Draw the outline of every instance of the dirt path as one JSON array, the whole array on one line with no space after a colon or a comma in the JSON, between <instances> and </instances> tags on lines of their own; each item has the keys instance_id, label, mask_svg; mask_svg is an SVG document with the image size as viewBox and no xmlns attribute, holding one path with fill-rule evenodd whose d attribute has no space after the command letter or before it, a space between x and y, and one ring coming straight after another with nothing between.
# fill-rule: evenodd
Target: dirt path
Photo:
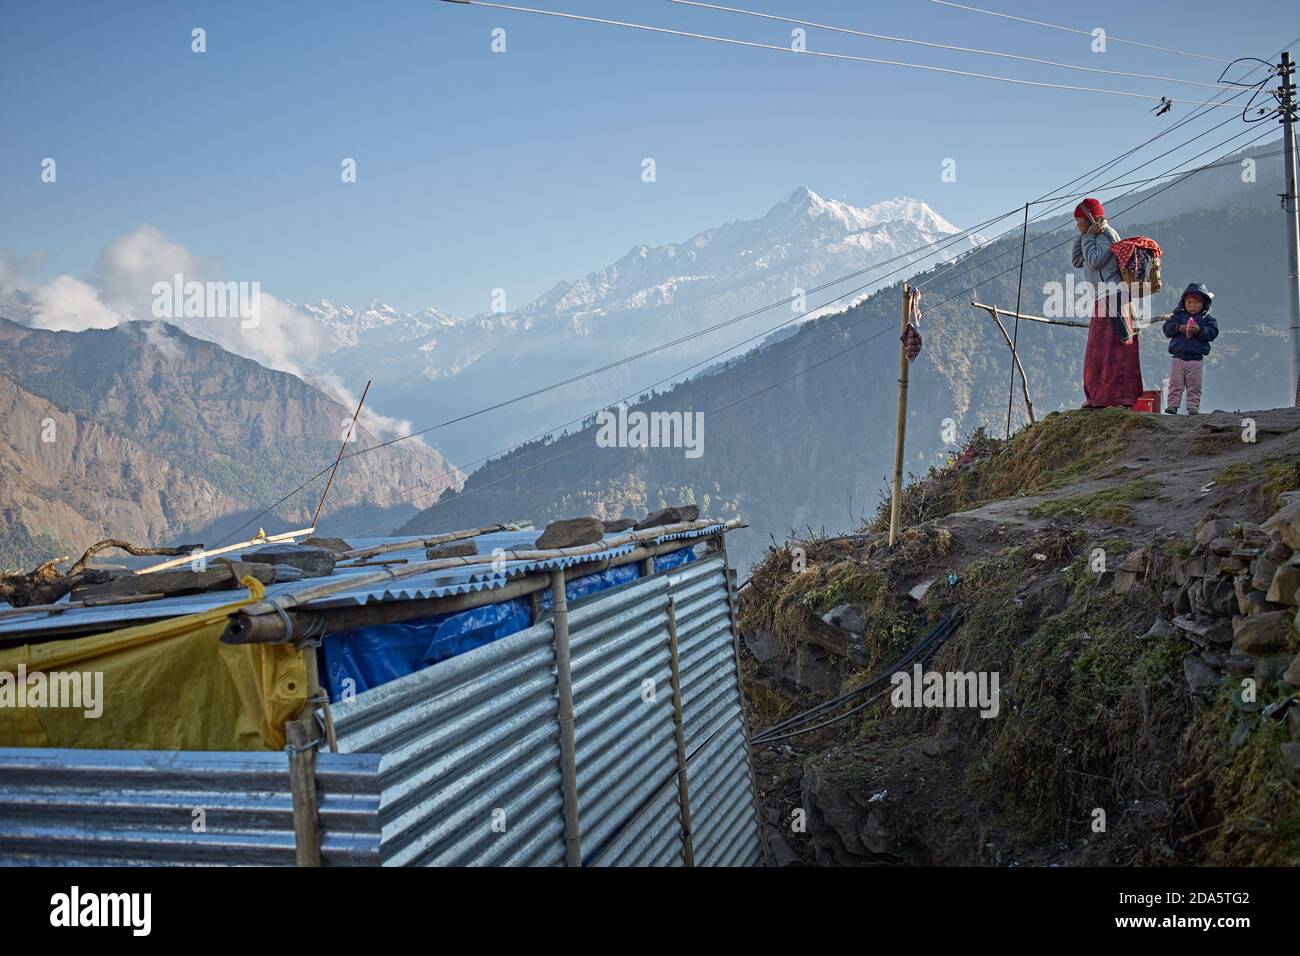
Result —
<instances>
[{"instance_id":1,"label":"dirt path","mask_svg":"<svg viewBox=\"0 0 1300 956\"><path fill-rule=\"evenodd\" d=\"M1114 462L1109 475L1064 486L1048 493L1004 499L947 517L943 523L966 530L1003 529L1005 533L1025 536L1049 523L1050 518L1033 516L1035 509L1044 503L1114 491L1127 482L1146 479L1159 486L1155 493L1129 503L1132 520L1120 525L1077 515L1078 527L1097 534L1122 530L1126 536L1143 538L1162 533L1183 532L1208 509L1217 506L1224 516L1254 521L1256 504L1248 491L1249 480L1230 485L1218 485L1215 478L1234 465L1246 469L1268 459L1300 461L1300 409L1277 409L1257 412L1224 412L1195 416L1160 416L1150 429L1135 430L1127 452ZM1244 418L1255 422L1255 441L1251 444L1242 439Z\"/></svg>"}]
</instances>

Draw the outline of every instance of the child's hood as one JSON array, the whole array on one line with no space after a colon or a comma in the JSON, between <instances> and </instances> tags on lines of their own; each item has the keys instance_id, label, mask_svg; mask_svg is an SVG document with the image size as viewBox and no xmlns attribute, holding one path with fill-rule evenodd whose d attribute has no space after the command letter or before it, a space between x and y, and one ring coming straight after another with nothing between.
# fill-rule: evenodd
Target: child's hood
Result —
<instances>
[{"instance_id":1,"label":"child's hood","mask_svg":"<svg viewBox=\"0 0 1300 956\"><path fill-rule=\"evenodd\" d=\"M1209 314L1214 296L1205 284L1193 282L1189 284L1184 291L1178 302L1178 309L1183 309L1183 302L1188 295L1194 294L1201 298L1203 304L1202 315L1208 315Z\"/></svg>"}]
</instances>

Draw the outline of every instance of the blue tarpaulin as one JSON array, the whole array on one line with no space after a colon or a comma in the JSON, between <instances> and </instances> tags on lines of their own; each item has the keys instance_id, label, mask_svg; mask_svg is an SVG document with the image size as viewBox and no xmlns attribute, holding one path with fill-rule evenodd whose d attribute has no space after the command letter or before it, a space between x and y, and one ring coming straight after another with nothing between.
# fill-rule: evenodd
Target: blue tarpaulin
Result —
<instances>
[{"instance_id":1,"label":"blue tarpaulin","mask_svg":"<svg viewBox=\"0 0 1300 956\"><path fill-rule=\"evenodd\" d=\"M458 612L398 623L362 627L325 636L321 648L327 690L332 701L363 692L527 628L531 623L530 600L517 599ZM641 572L638 563L629 563L567 581L566 598L568 602L638 579ZM693 544L654 558L654 573L666 571L695 559ZM540 592L544 609L551 606L550 590Z\"/></svg>"}]
</instances>

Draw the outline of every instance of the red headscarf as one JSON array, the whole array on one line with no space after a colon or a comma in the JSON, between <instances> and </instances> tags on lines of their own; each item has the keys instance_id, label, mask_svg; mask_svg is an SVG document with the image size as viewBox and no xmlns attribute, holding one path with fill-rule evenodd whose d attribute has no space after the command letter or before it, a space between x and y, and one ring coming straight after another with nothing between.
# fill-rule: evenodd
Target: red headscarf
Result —
<instances>
[{"instance_id":1,"label":"red headscarf","mask_svg":"<svg viewBox=\"0 0 1300 956\"><path fill-rule=\"evenodd\" d=\"M1074 212L1075 219L1089 219L1089 213L1093 220L1105 218L1104 208L1101 203L1097 199L1089 197L1083 200L1076 208Z\"/></svg>"}]
</instances>

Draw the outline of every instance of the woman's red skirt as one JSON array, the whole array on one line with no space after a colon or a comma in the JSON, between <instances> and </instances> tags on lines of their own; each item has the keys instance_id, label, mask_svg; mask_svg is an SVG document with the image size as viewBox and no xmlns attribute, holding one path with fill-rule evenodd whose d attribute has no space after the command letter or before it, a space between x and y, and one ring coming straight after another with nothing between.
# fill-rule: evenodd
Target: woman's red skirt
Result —
<instances>
[{"instance_id":1,"label":"woman's red skirt","mask_svg":"<svg viewBox=\"0 0 1300 956\"><path fill-rule=\"evenodd\" d=\"M1132 407L1143 391L1138 340L1135 336L1126 344L1115 328L1115 322L1107 314L1108 307L1114 309L1114 305L1099 295L1089 327L1084 361L1083 380L1085 400L1084 407Z\"/></svg>"}]
</instances>

